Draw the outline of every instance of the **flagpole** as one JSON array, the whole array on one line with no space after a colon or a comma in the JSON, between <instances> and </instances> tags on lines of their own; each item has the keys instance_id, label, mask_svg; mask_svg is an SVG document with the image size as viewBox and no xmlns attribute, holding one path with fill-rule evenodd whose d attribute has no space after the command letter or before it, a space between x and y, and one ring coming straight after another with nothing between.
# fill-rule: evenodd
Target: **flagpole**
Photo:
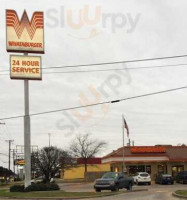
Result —
<instances>
[{"instance_id":1,"label":"flagpole","mask_svg":"<svg viewBox=\"0 0 187 200\"><path fill-rule=\"evenodd\" d=\"M124 150L124 115L122 115L122 131L123 145L123 161L122 168L122 172L124 172L125 166L124 153L125 155Z\"/></svg>"}]
</instances>

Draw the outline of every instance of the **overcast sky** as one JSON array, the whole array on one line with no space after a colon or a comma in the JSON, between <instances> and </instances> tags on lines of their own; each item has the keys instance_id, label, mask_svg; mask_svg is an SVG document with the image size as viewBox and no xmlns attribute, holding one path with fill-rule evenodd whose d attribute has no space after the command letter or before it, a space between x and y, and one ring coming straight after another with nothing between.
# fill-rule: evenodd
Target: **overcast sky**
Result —
<instances>
[{"instance_id":1,"label":"overcast sky","mask_svg":"<svg viewBox=\"0 0 187 200\"><path fill-rule=\"evenodd\" d=\"M66 1L60 0L34 0L30 1L20 0L1 0L0 15L1 22L0 27L0 57L1 63L0 70L9 70L9 55L6 51L5 9L16 9L20 18L25 8L30 18L34 11L45 11L45 53L42 57L44 67L50 67L119 61L187 54L187 0L159 0L155 1L149 0L106 0L91 1L83 0L70 0ZM174 92L131 100L109 105L71 111L31 117L31 138L32 144L41 147L48 145L48 133L51 133L51 144L63 148L67 148L71 140L79 133L92 133L92 137L106 141L109 146L99 155L102 156L122 146L122 114L124 114L130 130L130 138L135 141L135 145L176 144L187 142L187 89ZM177 64L187 64L187 57L167 60L131 63L131 64L121 64L105 65L64 69L43 70L44 73L49 72L102 69L125 69L121 71L111 71L86 73L54 74L43 74L43 81L30 81L30 113L48 111L134 96L187 85L187 66L181 66L149 69L127 70L125 68ZM24 114L24 93L22 80L12 80L6 75L0 75L0 118L15 116ZM2 125L0 129L0 153L8 154L8 144L3 140L14 139L13 148L17 145L23 145L23 118L19 119L6 120L6 127ZM7 166L7 156L0 156L0 165ZM88 20L97 19L92 23Z\"/></svg>"}]
</instances>

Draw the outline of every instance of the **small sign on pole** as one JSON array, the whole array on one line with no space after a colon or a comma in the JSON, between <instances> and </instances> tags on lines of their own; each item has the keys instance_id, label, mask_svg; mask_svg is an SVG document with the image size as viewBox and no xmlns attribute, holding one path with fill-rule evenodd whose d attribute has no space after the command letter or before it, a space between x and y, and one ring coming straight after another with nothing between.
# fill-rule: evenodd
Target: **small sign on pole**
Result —
<instances>
[{"instance_id":1,"label":"small sign on pole","mask_svg":"<svg viewBox=\"0 0 187 200\"><path fill-rule=\"evenodd\" d=\"M41 60L41 57L39 56L27 56L15 55L11 55L10 58L10 78L13 79L20 79L37 80L42 80Z\"/></svg>"}]
</instances>

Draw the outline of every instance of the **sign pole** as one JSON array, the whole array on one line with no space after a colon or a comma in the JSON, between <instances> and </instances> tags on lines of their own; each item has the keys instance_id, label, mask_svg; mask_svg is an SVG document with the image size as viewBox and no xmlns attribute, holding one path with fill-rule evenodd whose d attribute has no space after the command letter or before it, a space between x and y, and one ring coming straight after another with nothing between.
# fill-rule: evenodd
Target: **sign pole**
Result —
<instances>
[{"instance_id":1,"label":"sign pole","mask_svg":"<svg viewBox=\"0 0 187 200\"><path fill-rule=\"evenodd\" d=\"M24 94L25 108L24 125L24 150L25 168L25 188L29 186L31 183L31 152L30 145L31 147L30 134L30 124L29 107L29 81L30 80L26 79L24 81ZM29 54L25 53L24 53L25 56Z\"/></svg>"}]
</instances>

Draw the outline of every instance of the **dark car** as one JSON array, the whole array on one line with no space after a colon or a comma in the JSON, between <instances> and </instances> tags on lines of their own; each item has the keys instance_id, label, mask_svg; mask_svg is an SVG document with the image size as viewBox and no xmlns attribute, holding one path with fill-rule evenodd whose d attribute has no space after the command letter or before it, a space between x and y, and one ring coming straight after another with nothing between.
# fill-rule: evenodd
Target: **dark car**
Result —
<instances>
[{"instance_id":1,"label":"dark car","mask_svg":"<svg viewBox=\"0 0 187 200\"><path fill-rule=\"evenodd\" d=\"M160 184L174 184L174 180L172 176L169 174L157 174L155 179L155 183Z\"/></svg>"},{"instance_id":2,"label":"dark car","mask_svg":"<svg viewBox=\"0 0 187 200\"><path fill-rule=\"evenodd\" d=\"M178 173L176 177L176 182L179 183L183 183L183 184L187 183L187 171L183 171L183 172Z\"/></svg>"},{"instance_id":3,"label":"dark car","mask_svg":"<svg viewBox=\"0 0 187 200\"><path fill-rule=\"evenodd\" d=\"M94 189L95 187L96 192L100 192L101 190L105 190L118 191L120 189L126 188L128 190L132 190L132 186L134 185L134 181L132 177L130 177L127 175L123 173L117 172L108 172L103 175L101 179L97 179L94 184Z\"/></svg>"}]
</instances>

